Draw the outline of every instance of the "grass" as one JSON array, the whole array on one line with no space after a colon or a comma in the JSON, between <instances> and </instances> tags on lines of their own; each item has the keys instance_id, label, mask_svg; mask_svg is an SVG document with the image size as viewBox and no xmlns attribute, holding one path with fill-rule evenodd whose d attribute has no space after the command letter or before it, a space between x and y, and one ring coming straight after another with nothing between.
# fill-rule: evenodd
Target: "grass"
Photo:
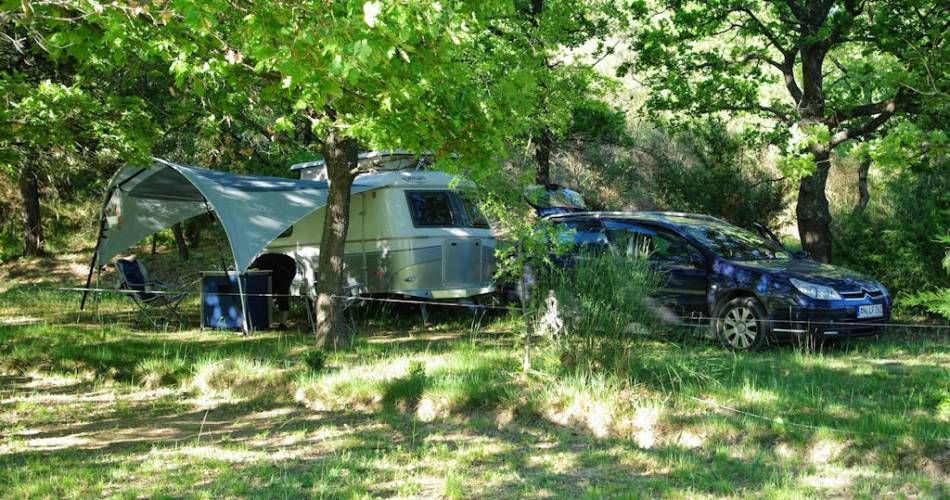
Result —
<instances>
[{"instance_id":1,"label":"grass","mask_svg":"<svg viewBox=\"0 0 950 500\"><path fill-rule=\"evenodd\" d=\"M0 294L0 497L219 497L356 497L379 496L464 498L490 496L667 497L950 496L950 344L946 332L893 331L883 336L830 346L815 352L785 346L750 355L734 355L692 336L640 337L622 377L602 373L591 377L561 369L555 355L539 349L530 375L520 373L520 350L513 347L517 318L487 318L476 332L467 313L444 312L425 328L411 310L368 311L358 316L359 339L354 349L315 355L306 332L264 333L249 337L195 330L157 332L138 330L129 323L128 304L116 297L99 303L101 325L92 314L76 315L76 295L51 290L49 285L15 283Z\"/></svg>"}]
</instances>

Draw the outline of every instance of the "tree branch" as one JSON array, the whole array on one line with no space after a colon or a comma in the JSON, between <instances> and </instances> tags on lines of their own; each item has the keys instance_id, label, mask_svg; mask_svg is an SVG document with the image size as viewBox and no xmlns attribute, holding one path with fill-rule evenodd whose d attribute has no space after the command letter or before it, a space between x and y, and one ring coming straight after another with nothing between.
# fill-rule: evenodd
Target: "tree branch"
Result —
<instances>
[{"instance_id":1,"label":"tree branch","mask_svg":"<svg viewBox=\"0 0 950 500\"><path fill-rule=\"evenodd\" d=\"M763 179L757 182L752 184L750 187L756 187L758 186L766 183L779 182L786 180L786 176L781 176L783 177L773 178L769 178Z\"/></svg>"},{"instance_id":2,"label":"tree branch","mask_svg":"<svg viewBox=\"0 0 950 500\"><path fill-rule=\"evenodd\" d=\"M724 107L723 110L730 111L737 111L752 112L757 111L767 113L784 122L790 123L794 122L794 118L788 113L777 108L770 106L758 104L743 106L734 106Z\"/></svg>"},{"instance_id":3,"label":"tree branch","mask_svg":"<svg viewBox=\"0 0 950 500\"><path fill-rule=\"evenodd\" d=\"M849 72L845 66L836 58L832 57L830 58L835 67L840 71L841 71L843 75L848 76Z\"/></svg>"},{"instance_id":4,"label":"tree branch","mask_svg":"<svg viewBox=\"0 0 950 500\"><path fill-rule=\"evenodd\" d=\"M785 0L785 4L789 7L789 9L798 21L803 23L807 16L807 12L804 6L800 5L794 0Z\"/></svg>"},{"instance_id":5,"label":"tree branch","mask_svg":"<svg viewBox=\"0 0 950 500\"><path fill-rule=\"evenodd\" d=\"M758 28L758 32L763 36L768 39L772 46L776 48L782 55L787 55L790 50L783 47L782 43L778 39L774 32L767 27L752 11L752 10L746 7L743 7L738 10L744 12Z\"/></svg>"},{"instance_id":6,"label":"tree branch","mask_svg":"<svg viewBox=\"0 0 950 500\"><path fill-rule=\"evenodd\" d=\"M801 89L795 79L794 72L795 53L794 52L786 54L783 63L780 68L783 74L784 82L789 93L795 103L796 107L800 106L803 98L803 94Z\"/></svg>"},{"instance_id":7,"label":"tree branch","mask_svg":"<svg viewBox=\"0 0 950 500\"><path fill-rule=\"evenodd\" d=\"M897 111L898 107L896 102L890 102L885 106L883 111L874 118L861 125L843 130L832 135L828 145L830 150L848 139L856 139L875 131L882 125Z\"/></svg>"},{"instance_id":8,"label":"tree branch","mask_svg":"<svg viewBox=\"0 0 950 500\"><path fill-rule=\"evenodd\" d=\"M742 62L746 62L754 60L760 61L770 65L784 72L785 70L785 65L781 62L761 54L749 54L743 58Z\"/></svg>"},{"instance_id":9,"label":"tree branch","mask_svg":"<svg viewBox=\"0 0 950 500\"><path fill-rule=\"evenodd\" d=\"M834 110L831 115L824 119L824 123L829 126L838 126L851 119L859 117L876 115L887 112L890 109L895 109L902 97L903 94L900 89L893 98L879 102L864 104L841 110Z\"/></svg>"},{"instance_id":10,"label":"tree branch","mask_svg":"<svg viewBox=\"0 0 950 500\"><path fill-rule=\"evenodd\" d=\"M847 27L850 23L845 18L846 16L855 17L864 6L864 2L855 0L846 0L844 6L844 13L840 12L833 15L834 23L831 27L831 32L822 44L827 50L841 41ZM827 10L823 10L826 14L830 11L832 2L826 4Z\"/></svg>"}]
</instances>

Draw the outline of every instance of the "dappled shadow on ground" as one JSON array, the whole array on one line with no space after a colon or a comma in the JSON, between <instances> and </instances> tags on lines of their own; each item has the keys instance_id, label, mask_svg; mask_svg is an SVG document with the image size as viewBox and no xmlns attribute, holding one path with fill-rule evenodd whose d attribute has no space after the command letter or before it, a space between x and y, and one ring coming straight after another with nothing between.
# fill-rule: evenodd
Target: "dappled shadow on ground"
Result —
<instances>
[{"instance_id":1,"label":"dappled shadow on ground","mask_svg":"<svg viewBox=\"0 0 950 500\"><path fill-rule=\"evenodd\" d=\"M634 437L598 437L584 426L556 424L527 409L506 417L485 404L478 385L511 365L487 362L462 372L460 385L472 393L471 404L462 401L450 416L423 421L416 410L433 381L424 371L410 372L385 382L382 408L371 411L314 411L287 400L287 394L266 394L247 401L203 401L171 388L153 391L93 387L87 381L57 382L23 375L0 378L0 411L6 416L24 404L72 407L42 419L24 418L27 423L5 429L0 451L0 488L20 493L56 493L67 489L88 494L182 495L196 487L219 496L373 495L434 497L458 493L462 496L611 496L635 491L643 495L741 495L783 487L808 494L876 492L903 486L899 477L877 471L873 463L835 447L864 446L852 438L801 441L802 435L724 411L701 409L660 415L653 429L656 439L644 446ZM828 369L823 374L801 363L802 376L834 379L847 387L862 375ZM834 424L845 429L856 429L873 415L868 408ZM760 411L772 411L794 401L794 395L774 387L776 405ZM940 464L923 464L925 474L941 478ZM783 416L805 420L815 414L795 413ZM937 367L926 366L919 376L930 376ZM843 460L855 467L846 471L835 465ZM925 493L940 495L939 482ZM869 477L877 489L864 490ZM741 407L756 411L755 400ZM913 463L899 466L912 470L922 465Z\"/></svg>"},{"instance_id":2,"label":"dappled shadow on ground","mask_svg":"<svg viewBox=\"0 0 950 500\"><path fill-rule=\"evenodd\" d=\"M691 395L772 419L768 422L720 408L674 403L678 408L658 414L649 440L613 432L606 437L584 425L548 418L525 406L505 415L483 391L498 383L497 374L512 371L511 359L474 364L452 376L464 392L448 415L419 418L424 395L436 382L431 371L408 372L384 381L379 408L318 411L293 403L289 394L266 394L247 401L205 401L175 385L148 391L135 387L137 363L149 358L178 358L187 366L208 355L287 360L295 349L308 348L313 340L307 333L263 334L244 339L204 332L130 332L123 329L48 326L0 326L0 365L12 374L0 379L0 489L22 494L54 495L67 491L89 494L186 495L195 487L220 496L382 495L387 496L479 496L616 495L636 491L643 495L746 495L760 490L869 495L903 487L904 477L882 470L876 456L880 451L914 458L886 468L925 478L906 492L937 496L946 493L946 456L932 439L947 436L946 424L932 410L943 393L908 393L893 388L937 388L947 379L947 356L938 352L910 358L914 342L886 351L869 338L811 354L787 345L752 355L734 356L693 338L657 337L629 373L636 385L675 398ZM358 345L340 359L444 352L460 344L513 346L513 336L506 331L473 333L465 327L469 318L421 326L406 318L412 326L400 330L368 316L361 319ZM77 378L56 380L40 373L78 373ZM879 411L880 404L907 406L907 412ZM797 429L786 422L818 427ZM897 454L885 449L902 445Z\"/></svg>"},{"instance_id":3,"label":"dappled shadow on ground","mask_svg":"<svg viewBox=\"0 0 950 500\"><path fill-rule=\"evenodd\" d=\"M33 325L0 326L0 370L15 373L38 371L60 373L84 373L95 378L103 378L123 382L135 382L136 368L143 360L155 359L178 360L187 366L206 356L228 357L241 354L260 359L280 359L292 351L310 348L314 338L307 332L263 332L245 337L233 332L168 331L164 332L132 331L113 325L107 327L41 324ZM399 332L388 330L377 334L363 333L357 334L357 345L374 352L437 352L451 348L453 341L464 341L512 344L511 338L503 333L482 333L474 334L443 329L435 330L422 329Z\"/></svg>"},{"instance_id":4,"label":"dappled shadow on ground","mask_svg":"<svg viewBox=\"0 0 950 500\"><path fill-rule=\"evenodd\" d=\"M311 411L293 404L265 398L246 402L224 403L208 408L152 414L144 402L92 421L66 425L53 424L15 431L16 438L0 452L0 469L10 472L39 463L57 464L62 470L81 469L77 474L95 476L94 484L108 483L109 474L120 469L140 490L174 494L178 479L186 481L200 468L208 489L221 494L313 493L327 487L329 493L352 494L441 496L451 480L471 483L464 496L500 495L505 496L580 493L617 493L632 488L647 494L679 489L721 494L758 487L780 472L773 464L758 464L754 476L741 473L754 464L740 458L715 457L710 452L673 446L646 450L624 440L596 439L583 432L538 421L524 420L499 428L490 415L475 412L425 424L399 411L376 413ZM261 483L261 479L278 472L287 479L283 484ZM148 476L158 462L162 462L161 479ZM229 484L235 474L245 479L241 485Z\"/></svg>"},{"instance_id":5,"label":"dappled shadow on ground","mask_svg":"<svg viewBox=\"0 0 950 500\"><path fill-rule=\"evenodd\" d=\"M762 474L718 483L711 478L734 475L753 464L740 458L715 457L712 452L669 446L641 450L629 440L598 439L583 429L556 425L526 413L501 425L491 408L481 407L483 382L512 367L488 362L461 374L459 384L472 394L450 416L420 422L415 411L425 385L400 376L387 383L384 407L376 411L315 411L290 402L287 394L267 394L249 401L206 401L191 398L176 387L144 390L121 384L135 381L135 365L140 360L168 354L192 360L214 353L218 357L252 353L261 357L282 357L295 345L309 343L309 336L263 336L240 340L177 334L90 333L77 337L50 334L49 330L17 327L4 332L4 353L30 352L33 364L0 380L0 411L4 436L0 448L0 489L25 494L57 494L67 490L92 494L184 494L195 485L220 495L266 495L349 494L441 496L458 487L464 496L513 496L570 493L618 493L632 488L653 494L675 489L721 493L744 488L756 489L780 471L771 463L757 468ZM472 340L465 335L422 329L400 335L390 332L368 337L361 348L384 353L438 352L454 343ZM88 377L57 379L35 373L89 372ZM698 473L704 479L698 487L692 482ZM118 381L119 385L102 384L105 379Z\"/></svg>"},{"instance_id":6,"label":"dappled shadow on ground","mask_svg":"<svg viewBox=\"0 0 950 500\"><path fill-rule=\"evenodd\" d=\"M243 353L254 353L264 356L288 349L292 344L285 342L281 346L273 336L257 336L236 341L232 338L216 338L212 335L205 335L198 338L188 338L187 334L125 333L121 336L99 331L92 331L87 335L66 336L52 332L50 327L31 329L30 328L0 328L0 354L4 355L0 362L7 371L24 372L36 370L49 372L68 373L78 372L87 373L96 378L106 378L122 382L134 382L135 370L140 361L152 358L177 358L190 361L213 354L227 356Z\"/></svg>"},{"instance_id":7,"label":"dappled shadow on ground","mask_svg":"<svg viewBox=\"0 0 950 500\"><path fill-rule=\"evenodd\" d=\"M23 258L0 264L0 291L5 291L6 286L15 283L44 284L64 286L75 286L79 283L84 283L89 269L91 251L87 253L78 253L58 255L54 257L39 257Z\"/></svg>"}]
</instances>

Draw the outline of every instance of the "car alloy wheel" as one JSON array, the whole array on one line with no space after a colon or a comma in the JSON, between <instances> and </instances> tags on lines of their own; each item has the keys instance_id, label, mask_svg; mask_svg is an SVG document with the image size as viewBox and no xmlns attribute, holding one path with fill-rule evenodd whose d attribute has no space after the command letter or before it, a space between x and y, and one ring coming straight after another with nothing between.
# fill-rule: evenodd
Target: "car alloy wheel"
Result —
<instances>
[{"instance_id":1,"label":"car alloy wheel","mask_svg":"<svg viewBox=\"0 0 950 500\"><path fill-rule=\"evenodd\" d=\"M730 300L720 309L721 313L718 317L717 324L717 332L722 343L728 348L738 351L749 351L759 349L765 342L767 325L764 311L754 299L742 297Z\"/></svg>"}]
</instances>

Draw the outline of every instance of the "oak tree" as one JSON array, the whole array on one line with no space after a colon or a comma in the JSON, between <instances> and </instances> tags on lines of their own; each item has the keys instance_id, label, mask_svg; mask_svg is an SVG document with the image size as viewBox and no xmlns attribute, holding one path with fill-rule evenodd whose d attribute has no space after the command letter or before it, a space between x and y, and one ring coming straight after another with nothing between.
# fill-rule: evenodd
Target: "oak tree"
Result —
<instances>
[{"instance_id":1,"label":"oak tree","mask_svg":"<svg viewBox=\"0 0 950 500\"><path fill-rule=\"evenodd\" d=\"M171 52L172 70L185 86L208 89L248 108L265 108L278 111L271 127L278 131L306 136L312 142L303 145L324 156L330 187L316 280L318 342L341 346L350 341L342 322L343 251L348 229L350 188L358 172L357 154L360 149L432 150L439 159L455 153L463 164L475 168L488 164L510 137L522 129L537 87L532 77L517 64L524 50L505 38L490 35L488 22L515 15L512 4L501 0L422 2L372 1L253 1L247 2L182 0L169 4L167 41L160 44Z\"/></svg>"},{"instance_id":2,"label":"oak tree","mask_svg":"<svg viewBox=\"0 0 950 500\"><path fill-rule=\"evenodd\" d=\"M550 184L551 156L560 141L566 136L576 110L605 97L612 81L596 68L597 63L613 54L618 43L612 36L626 27L629 12L621 8L612 0L519 0L514 2L515 15L491 20L488 26L493 35L509 41L521 49L522 55L517 62L537 81L539 91L534 100L528 139L533 147L536 166L535 183Z\"/></svg>"},{"instance_id":3,"label":"oak tree","mask_svg":"<svg viewBox=\"0 0 950 500\"><path fill-rule=\"evenodd\" d=\"M796 214L803 247L818 260L831 261L831 216L825 191L832 152L844 144L865 139L892 119L916 112L933 99L944 99L948 94L947 64L949 5L934 0L719 0L703 1L663 0L633 37L636 59L625 68L634 71L652 89L647 105L653 112L718 113L745 118L774 144L786 146L785 173L800 176Z\"/></svg>"},{"instance_id":4,"label":"oak tree","mask_svg":"<svg viewBox=\"0 0 950 500\"><path fill-rule=\"evenodd\" d=\"M67 0L36 2L24 1L3 1L0 14L0 172L19 185L23 232L23 255L43 255L45 246L41 213L42 186L44 179L54 176L62 178L71 173L106 163L145 158L156 134L144 101L133 93L119 91L110 84L120 81L115 74L132 58L130 49L117 43L113 25L91 3Z\"/></svg>"}]
</instances>

